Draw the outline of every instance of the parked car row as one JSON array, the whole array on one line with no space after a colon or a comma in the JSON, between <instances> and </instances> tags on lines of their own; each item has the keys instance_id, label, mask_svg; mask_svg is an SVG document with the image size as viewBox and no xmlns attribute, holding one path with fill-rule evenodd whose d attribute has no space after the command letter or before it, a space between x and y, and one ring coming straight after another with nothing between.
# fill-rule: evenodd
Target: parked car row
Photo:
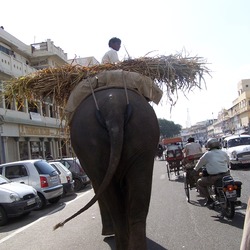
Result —
<instances>
[{"instance_id":1,"label":"parked car row","mask_svg":"<svg viewBox=\"0 0 250 250\"><path fill-rule=\"evenodd\" d=\"M52 160L49 161L49 163L57 162L61 162L65 167L71 171L74 182L74 189L76 192L87 186L90 182L90 180L81 166L79 161L78 158L71 157L73 158L64 158Z\"/></svg>"},{"instance_id":2,"label":"parked car row","mask_svg":"<svg viewBox=\"0 0 250 250\"><path fill-rule=\"evenodd\" d=\"M45 159L38 159L19 161L2 164L0 166L0 226L7 224L8 218L26 214L27 214L33 210L39 210L44 208L49 203L57 203L63 195L70 194L83 188L91 182L83 170L78 160L74 158L64 158L47 162Z\"/></svg>"}]
</instances>

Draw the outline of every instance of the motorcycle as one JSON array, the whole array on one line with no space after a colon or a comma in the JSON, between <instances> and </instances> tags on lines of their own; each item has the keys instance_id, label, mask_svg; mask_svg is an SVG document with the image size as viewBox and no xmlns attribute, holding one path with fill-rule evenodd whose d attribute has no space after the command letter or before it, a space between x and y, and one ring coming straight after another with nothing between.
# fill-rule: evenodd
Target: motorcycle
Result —
<instances>
[{"instance_id":1,"label":"motorcycle","mask_svg":"<svg viewBox=\"0 0 250 250\"><path fill-rule=\"evenodd\" d=\"M241 197L241 190L242 182L240 181L235 181L231 175L226 175L228 176L224 176L216 181L214 185L208 187L208 190L211 198L213 199L214 203L210 206L212 209L219 210L221 213L221 217L225 217L229 219L233 218L235 214L235 207L237 206L241 206L241 201L238 200L239 197ZM202 172L203 177L206 173L205 168Z\"/></svg>"}]
</instances>

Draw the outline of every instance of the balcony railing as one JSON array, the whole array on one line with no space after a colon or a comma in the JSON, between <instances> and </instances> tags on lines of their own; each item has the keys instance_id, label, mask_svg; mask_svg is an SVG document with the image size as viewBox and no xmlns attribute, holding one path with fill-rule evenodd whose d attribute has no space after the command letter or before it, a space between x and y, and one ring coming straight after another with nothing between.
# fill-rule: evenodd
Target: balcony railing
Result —
<instances>
[{"instance_id":1,"label":"balcony railing","mask_svg":"<svg viewBox=\"0 0 250 250\"><path fill-rule=\"evenodd\" d=\"M22 62L18 60L12 55L8 55L0 51L0 71L10 76L11 77L17 77L31 73L35 72L36 70L24 62Z\"/></svg>"}]
</instances>

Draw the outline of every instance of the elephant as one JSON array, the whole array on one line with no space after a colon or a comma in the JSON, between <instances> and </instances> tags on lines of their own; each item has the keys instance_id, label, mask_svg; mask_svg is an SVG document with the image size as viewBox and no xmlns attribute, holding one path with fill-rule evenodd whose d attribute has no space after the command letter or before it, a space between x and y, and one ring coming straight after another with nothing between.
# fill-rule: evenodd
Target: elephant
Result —
<instances>
[{"instance_id":1,"label":"elephant","mask_svg":"<svg viewBox=\"0 0 250 250\"><path fill-rule=\"evenodd\" d=\"M134 89L126 89L122 87L111 87L97 90L82 101L75 111L70 123L70 134L72 147L82 166L91 181L95 194L91 201L76 213L63 222L58 224L55 228L62 226L68 221L84 211L98 201L101 214L103 235L115 235L116 250L147 250L146 229L146 223L150 202L153 170L155 154L158 146L160 133L158 121L154 110L146 98Z\"/></svg>"}]
</instances>

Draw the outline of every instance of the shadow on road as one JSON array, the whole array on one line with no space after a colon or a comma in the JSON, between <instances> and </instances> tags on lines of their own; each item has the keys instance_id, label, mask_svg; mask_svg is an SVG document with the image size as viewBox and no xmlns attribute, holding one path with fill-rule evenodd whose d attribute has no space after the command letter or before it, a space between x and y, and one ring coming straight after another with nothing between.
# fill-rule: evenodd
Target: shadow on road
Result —
<instances>
[{"instance_id":1,"label":"shadow on road","mask_svg":"<svg viewBox=\"0 0 250 250\"><path fill-rule=\"evenodd\" d=\"M170 178L169 181L178 182L179 182L183 183L184 181L183 172L181 169L179 175L171 172L170 174Z\"/></svg>"},{"instance_id":2,"label":"shadow on road","mask_svg":"<svg viewBox=\"0 0 250 250\"><path fill-rule=\"evenodd\" d=\"M110 247L110 249L115 250L116 249L115 246L115 237L113 236L109 236L111 237L105 237L103 241L109 245Z\"/></svg>"},{"instance_id":3,"label":"shadow on road","mask_svg":"<svg viewBox=\"0 0 250 250\"><path fill-rule=\"evenodd\" d=\"M149 239L147 239L148 249L151 250L167 250L167 248L163 247L154 241L153 241Z\"/></svg>"},{"instance_id":4,"label":"shadow on road","mask_svg":"<svg viewBox=\"0 0 250 250\"><path fill-rule=\"evenodd\" d=\"M220 216L220 211L210 208L213 210L214 210L219 213L218 214L214 216L210 216L216 221L236 227L240 229L243 229L245 217L245 214L242 213L238 210L242 209L245 210L247 206L247 204L246 203L242 203L240 207L236 207L235 210L235 215L233 219L229 219ZM191 200L190 199L190 204L195 206L200 207L203 209L210 209L204 206L205 199L203 198L201 199L197 199L197 201Z\"/></svg>"},{"instance_id":5,"label":"shadow on road","mask_svg":"<svg viewBox=\"0 0 250 250\"><path fill-rule=\"evenodd\" d=\"M150 250L168 250L157 243L147 238L147 242L148 248ZM109 245L111 250L115 250L116 249L115 246L115 240L114 236L110 236L112 237L106 237L104 238L104 242L105 242Z\"/></svg>"},{"instance_id":6,"label":"shadow on road","mask_svg":"<svg viewBox=\"0 0 250 250\"><path fill-rule=\"evenodd\" d=\"M230 220L226 218L222 218L218 215L219 216L211 216L216 220L214 221L219 222L221 223L230 225L240 229L243 229L244 225L245 215L241 213L237 213L236 211L234 218Z\"/></svg>"},{"instance_id":7,"label":"shadow on road","mask_svg":"<svg viewBox=\"0 0 250 250\"><path fill-rule=\"evenodd\" d=\"M244 226L245 214L244 214L239 211L236 210L239 209L246 209L247 204L243 203L242 204L240 208L236 207L235 209L236 209L235 215L233 219L228 219L225 217L221 217L220 215L220 211L217 211L214 209L211 210L215 210L218 214L210 217L214 218L214 221L219 222L221 223L230 225L240 229L243 229ZM195 206L200 207L203 209L210 209L204 206L204 199L201 200L195 201L191 201L189 202L190 204Z\"/></svg>"}]
</instances>

